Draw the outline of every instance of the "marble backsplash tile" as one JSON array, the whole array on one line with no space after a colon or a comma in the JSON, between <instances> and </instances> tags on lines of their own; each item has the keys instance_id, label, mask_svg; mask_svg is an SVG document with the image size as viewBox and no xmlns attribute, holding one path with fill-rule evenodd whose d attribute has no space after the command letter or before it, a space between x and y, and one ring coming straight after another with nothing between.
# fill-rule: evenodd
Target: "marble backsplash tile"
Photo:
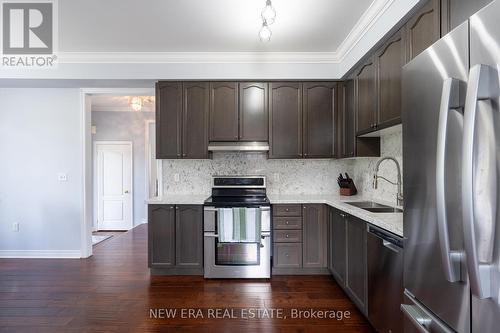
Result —
<instances>
[{"instance_id":1,"label":"marble backsplash tile","mask_svg":"<svg viewBox=\"0 0 500 333\"><path fill-rule=\"evenodd\" d=\"M301 160L281 160L267 159L266 154L258 153L243 153L230 152L226 153L215 153L212 160L163 160L164 195L171 195L179 194L183 195L198 194L209 195L211 188L211 176L216 175L263 175L267 177L268 194L326 194L337 193L338 187L336 180L339 173L348 172L354 179L360 194L387 201L395 202L396 192L396 187L381 180L377 190L372 189L372 182L375 165L379 158L363 158L340 160L305 159ZM399 131L381 138L381 156L392 156L402 163L402 133ZM391 161L385 161L381 165L379 174L391 180L396 180L396 167ZM179 182L175 181L174 174L179 174ZM280 179L275 179L276 173Z\"/></svg>"}]
</instances>

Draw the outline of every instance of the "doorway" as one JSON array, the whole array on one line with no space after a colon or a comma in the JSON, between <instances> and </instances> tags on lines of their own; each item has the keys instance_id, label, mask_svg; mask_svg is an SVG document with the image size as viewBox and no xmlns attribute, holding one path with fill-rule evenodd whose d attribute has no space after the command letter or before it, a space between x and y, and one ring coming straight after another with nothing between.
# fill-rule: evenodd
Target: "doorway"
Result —
<instances>
[{"instance_id":1,"label":"doorway","mask_svg":"<svg viewBox=\"0 0 500 333\"><path fill-rule=\"evenodd\" d=\"M96 231L124 230L130 230L133 226L133 150L132 142L118 141L113 142L103 141L95 141L94 146L94 181L96 212Z\"/></svg>"}]
</instances>

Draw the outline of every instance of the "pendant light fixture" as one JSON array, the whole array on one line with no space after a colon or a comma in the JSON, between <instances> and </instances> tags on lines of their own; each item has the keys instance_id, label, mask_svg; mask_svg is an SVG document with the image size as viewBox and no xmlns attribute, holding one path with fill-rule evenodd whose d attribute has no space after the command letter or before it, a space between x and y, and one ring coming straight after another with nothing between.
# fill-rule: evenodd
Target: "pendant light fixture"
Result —
<instances>
[{"instance_id":1,"label":"pendant light fixture","mask_svg":"<svg viewBox=\"0 0 500 333\"><path fill-rule=\"evenodd\" d=\"M261 29L259 32L259 37L262 42L269 42L271 38L272 32L269 27L269 25L273 24L275 21L276 15L276 11L272 5L271 0L266 0L266 5L262 11L261 14L262 21L263 21Z\"/></svg>"}]
</instances>

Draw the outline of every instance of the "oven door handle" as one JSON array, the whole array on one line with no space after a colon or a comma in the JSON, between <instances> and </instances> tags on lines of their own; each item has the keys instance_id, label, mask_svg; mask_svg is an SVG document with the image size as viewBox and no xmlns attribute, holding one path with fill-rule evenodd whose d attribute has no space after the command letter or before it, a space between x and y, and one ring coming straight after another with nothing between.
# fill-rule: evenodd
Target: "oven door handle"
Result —
<instances>
[{"instance_id":1,"label":"oven door handle","mask_svg":"<svg viewBox=\"0 0 500 333\"><path fill-rule=\"evenodd\" d=\"M212 232L205 232L204 235L204 237L208 237L217 238L219 237L219 235Z\"/></svg>"},{"instance_id":2,"label":"oven door handle","mask_svg":"<svg viewBox=\"0 0 500 333\"><path fill-rule=\"evenodd\" d=\"M261 237L264 238L271 237L271 233L269 232L261 232Z\"/></svg>"}]
</instances>

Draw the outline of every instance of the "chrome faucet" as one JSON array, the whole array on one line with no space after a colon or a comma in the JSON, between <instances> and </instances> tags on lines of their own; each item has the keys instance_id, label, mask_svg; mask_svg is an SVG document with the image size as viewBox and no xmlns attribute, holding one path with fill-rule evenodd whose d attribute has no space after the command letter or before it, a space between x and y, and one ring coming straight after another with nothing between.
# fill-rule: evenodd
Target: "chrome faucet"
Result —
<instances>
[{"instance_id":1,"label":"chrome faucet","mask_svg":"<svg viewBox=\"0 0 500 333\"><path fill-rule=\"evenodd\" d=\"M380 178L384 180L393 185L397 185L397 196L396 198L398 207L399 206L403 206L402 180L401 174L401 170L399 162L394 158L392 157L382 157L377 163L375 169L375 173L373 179L373 188L376 189L378 188L378 179ZM391 181L384 177L378 175L380 164L385 160L391 160L396 164L397 170L397 181L396 183Z\"/></svg>"}]
</instances>

